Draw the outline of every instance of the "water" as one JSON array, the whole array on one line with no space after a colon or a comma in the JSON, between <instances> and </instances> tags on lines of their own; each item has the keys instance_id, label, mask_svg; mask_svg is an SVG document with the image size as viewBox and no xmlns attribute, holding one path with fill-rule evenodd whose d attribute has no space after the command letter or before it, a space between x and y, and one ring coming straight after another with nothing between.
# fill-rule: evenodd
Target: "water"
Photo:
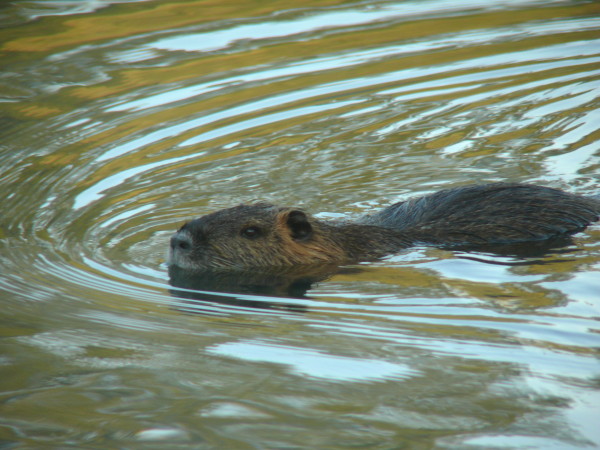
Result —
<instances>
[{"instance_id":1,"label":"water","mask_svg":"<svg viewBox=\"0 0 600 450\"><path fill-rule=\"evenodd\" d=\"M200 293L171 286L164 261L169 235L187 219L242 202L261 200L302 207L323 217L356 216L410 196L474 182L527 181L585 194L598 193L599 164L600 7L591 1L383 1L173 2L165 1L11 2L0 8L1 83L0 214L1 368L0 447L11 448L590 448L599 445L599 389L600 229L597 225L576 236L573 243L539 255L515 256L415 248L378 262L333 271L291 289L284 283L262 293Z\"/></svg>"}]
</instances>

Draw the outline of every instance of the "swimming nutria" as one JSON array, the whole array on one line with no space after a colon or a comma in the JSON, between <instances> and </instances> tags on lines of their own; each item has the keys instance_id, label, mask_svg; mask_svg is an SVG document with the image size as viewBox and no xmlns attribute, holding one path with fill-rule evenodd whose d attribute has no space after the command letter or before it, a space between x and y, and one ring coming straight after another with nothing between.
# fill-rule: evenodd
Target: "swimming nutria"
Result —
<instances>
[{"instance_id":1,"label":"swimming nutria","mask_svg":"<svg viewBox=\"0 0 600 450\"><path fill-rule=\"evenodd\" d=\"M170 240L169 264L188 269L246 269L329 263L342 264L373 260L396 252L412 245L422 244L446 247L514 243L543 240L580 231L600 217L600 200L571 194L556 189L531 185L508 183L495 183L446 189L430 195L394 204L374 214L365 216L354 222L344 221L338 222L318 220L299 209L262 203L241 205L213 213L185 223Z\"/></svg>"}]
</instances>

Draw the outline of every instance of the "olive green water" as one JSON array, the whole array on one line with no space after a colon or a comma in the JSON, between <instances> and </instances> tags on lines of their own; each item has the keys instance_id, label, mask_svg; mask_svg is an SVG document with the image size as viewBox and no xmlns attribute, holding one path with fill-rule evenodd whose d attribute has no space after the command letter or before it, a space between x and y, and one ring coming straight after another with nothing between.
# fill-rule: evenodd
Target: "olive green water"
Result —
<instances>
[{"instance_id":1,"label":"olive green water","mask_svg":"<svg viewBox=\"0 0 600 450\"><path fill-rule=\"evenodd\" d=\"M595 1L264 1L105 1L19 1L0 4L0 321L0 448L265 449L593 448L600 445L600 326L600 226L591 227L567 246L538 255L520 257L414 248L380 262L349 268L306 287L304 297L178 293L170 286L164 259L170 234L188 218L255 199L300 206L326 217L361 214L409 196L474 182L524 180L589 195L600 192L600 6Z\"/></svg>"}]
</instances>

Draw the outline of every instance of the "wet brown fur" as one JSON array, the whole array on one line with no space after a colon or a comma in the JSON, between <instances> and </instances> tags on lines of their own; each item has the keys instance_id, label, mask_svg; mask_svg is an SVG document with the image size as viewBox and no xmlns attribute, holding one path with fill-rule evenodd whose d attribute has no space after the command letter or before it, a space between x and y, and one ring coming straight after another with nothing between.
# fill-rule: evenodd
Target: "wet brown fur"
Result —
<instances>
[{"instance_id":1,"label":"wet brown fur","mask_svg":"<svg viewBox=\"0 0 600 450\"><path fill-rule=\"evenodd\" d=\"M347 258L346 252L339 243L334 240L327 240L323 238L325 234L317 222L315 225L315 231L312 239L300 240L294 239L289 232L288 225L288 221L294 210L290 208L282 210L276 217L275 222L275 234L281 241L284 254L284 260L289 261L292 265L305 264L326 263L332 261L345 261Z\"/></svg>"},{"instance_id":2,"label":"wet brown fur","mask_svg":"<svg viewBox=\"0 0 600 450\"><path fill-rule=\"evenodd\" d=\"M241 205L213 213L186 223L172 238L168 264L188 269L245 269L330 263L340 264L377 259L412 245L459 246L509 244L544 240L575 233L597 220L600 213L600 200L574 195L555 189L522 184L494 183L445 190L426 196L395 204L355 222L334 222L317 220L299 209L278 207L270 204Z\"/></svg>"}]
</instances>

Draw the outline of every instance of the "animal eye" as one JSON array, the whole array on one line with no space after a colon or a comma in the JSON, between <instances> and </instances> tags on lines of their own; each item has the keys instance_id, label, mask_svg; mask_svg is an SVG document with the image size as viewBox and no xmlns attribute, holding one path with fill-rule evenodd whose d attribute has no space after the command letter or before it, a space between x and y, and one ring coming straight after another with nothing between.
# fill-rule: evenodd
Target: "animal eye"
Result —
<instances>
[{"instance_id":1,"label":"animal eye","mask_svg":"<svg viewBox=\"0 0 600 450\"><path fill-rule=\"evenodd\" d=\"M247 238L252 239L259 237L261 235L261 231L258 227L254 226L249 226L242 229L241 234L242 236Z\"/></svg>"},{"instance_id":2,"label":"animal eye","mask_svg":"<svg viewBox=\"0 0 600 450\"><path fill-rule=\"evenodd\" d=\"M181 249L186 250L187 250L191 248L191 244L189 242L181 241L176 245Z\"/></svg>"},{"instance_id":3,"label":"animal eye","mask_svg":"<svg viewBox=\"0 0 600 450\"><path fill-rule=\"evenodd\" d=\"M177 249L185 251L192 249L192 243L190 238L184 233L177 232L171 239L170 244L173 249Z\"/></svg>"}]
</instances>

